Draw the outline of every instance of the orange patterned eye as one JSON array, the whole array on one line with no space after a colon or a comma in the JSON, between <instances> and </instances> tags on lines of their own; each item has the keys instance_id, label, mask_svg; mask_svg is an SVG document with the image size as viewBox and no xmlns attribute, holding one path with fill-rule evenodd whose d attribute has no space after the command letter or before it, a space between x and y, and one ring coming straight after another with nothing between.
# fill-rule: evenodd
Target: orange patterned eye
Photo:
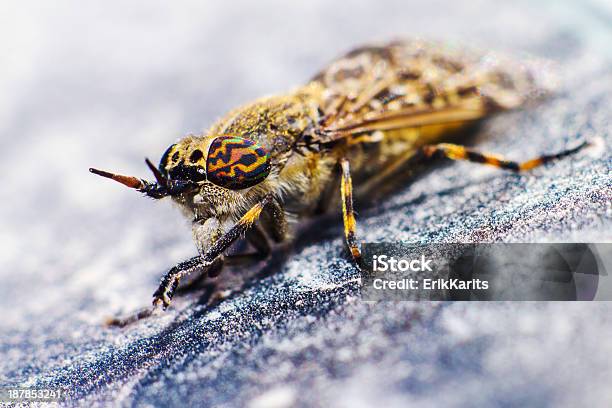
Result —
<instances>
[{"instance_id":1,"label":"orange patterned eye","mask_svg":"<svg viewBox=\"0 0 612 408\"><path fill-rule=\"evenodd\" d=\"M211 144L207 157L206 168L207 180L222 187L235 190L247 188L257 184L266 178L270 171L269 154L265 149L255 142L244 138L223 136L215 138Z\"/></svg>"}]
</instances>

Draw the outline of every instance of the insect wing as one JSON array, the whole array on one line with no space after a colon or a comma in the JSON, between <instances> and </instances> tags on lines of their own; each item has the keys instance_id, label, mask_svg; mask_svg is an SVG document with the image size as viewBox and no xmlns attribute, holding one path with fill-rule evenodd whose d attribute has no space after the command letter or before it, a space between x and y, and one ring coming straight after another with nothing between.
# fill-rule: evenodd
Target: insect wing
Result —
<instances>
[{"instance_id":1,"label":"insect wing","mask_svg":"<svg viewBox=\"0 0 612 408\"><path fill-rule=\"evenodd\" d=\"M325 92L323 129L321 133L322 143L378 130L387 130L472 121L483 118L495 111L519 107L531 97L545 93L534 81L532 73L526 65L519 65L490 54L477 54L422 41L394 42L384 46L362 47L333 62L313 79L323 85Z\"/></svg>"}]
</instances>

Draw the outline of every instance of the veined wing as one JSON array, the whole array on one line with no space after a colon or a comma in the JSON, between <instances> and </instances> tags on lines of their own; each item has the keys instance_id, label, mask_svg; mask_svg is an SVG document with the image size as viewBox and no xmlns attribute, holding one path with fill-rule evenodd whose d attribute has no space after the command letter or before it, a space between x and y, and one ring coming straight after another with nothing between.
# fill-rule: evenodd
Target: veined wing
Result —
<instances>
[{"instance_id":1,"label":"veined wing","mask_svg":"<svg viewBox=\"0 0 612 408\"><path fill-rule=\"evenodd\" d=\"M545 77L545 81L538 80L536 74L549 73L549 69L538 72L536 62L517 63L493 54L480 54L424 41L415 40L396 42L381 46L363 47L350 52L332 63L311 80L321 84L324 90L322 109L324 114L320 135L322 143L354 135L395 129L452 123L459 123L481 119L496 111L517 108L529 100L547 93L550 89L550 77Z\"/></svg>"}]
</instances>

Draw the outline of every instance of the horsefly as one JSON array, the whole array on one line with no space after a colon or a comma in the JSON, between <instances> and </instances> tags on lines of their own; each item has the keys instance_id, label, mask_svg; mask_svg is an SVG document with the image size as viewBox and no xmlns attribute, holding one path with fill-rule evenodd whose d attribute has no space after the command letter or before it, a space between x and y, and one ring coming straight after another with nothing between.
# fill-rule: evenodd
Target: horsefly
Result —
<instances>
[{"instance_id":1,"label":"horsefly","mask_svg":"<svg viewBox=\"0 0 612 408\"><path fill-rule=\"evenodd\" d=\"M92 173L112 179L156 199L171 197L190 218L198 255L175 266L167 272L153 296L153 308L136 317L149 316L154 309L169 307L180 279L195 271L211 277L219 275L223 265L238 255L223 254L236 240L245 238L256 251L242 258L263 259L270 253L270 240L281 242L288 239L287 214L305 217L324 212L335 203L342 208L346 244L355 263L361 265L361 254L356 235L356 222L353 210L353 178L358 186L355 197L370 197L372 192L411 172L416 164L426 164L439 157L485 164L516 172L525 171L576 152L587 146L586 142L561 152L518 162L479 152L451 142L457 132L499 111L521 107L530 99L545 93L534 72L526 66L486 54L479 54L418 40L358 48L334 61L304 85L284 95L267 97L234 110L201 135L185 137L167 149L156 168L147 158L146 163L155 177L155 182L93 169Z\"/></svg>"}]
</instances>

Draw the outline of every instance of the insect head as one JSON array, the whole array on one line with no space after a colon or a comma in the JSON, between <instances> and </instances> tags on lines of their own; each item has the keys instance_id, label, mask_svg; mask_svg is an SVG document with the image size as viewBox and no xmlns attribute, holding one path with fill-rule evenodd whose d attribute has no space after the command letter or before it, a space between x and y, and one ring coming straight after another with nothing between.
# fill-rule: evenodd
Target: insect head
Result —
<instances>
[{"instance_id":1,"label":"insect head","mask_svg":"<svg viewBox=\"0 0 612 408\"><path fill-rule=\"evenodd\" d=\"M157 168L146 158L145 162L156 178L155 183L129 176L119 175L96 169L90 167L90 172L111 179L138 190L153 198L177 195L196 188L199 183L209 182L221 187L233 190L239 190L254 186L264 180L270 172L270 157L268 152L256 142L244 138L228 136L220 136L211 140L205 155L200 144L190 144L184 147L180 142L169 147L163 155Z\"/></svg>"}]
</instances>

